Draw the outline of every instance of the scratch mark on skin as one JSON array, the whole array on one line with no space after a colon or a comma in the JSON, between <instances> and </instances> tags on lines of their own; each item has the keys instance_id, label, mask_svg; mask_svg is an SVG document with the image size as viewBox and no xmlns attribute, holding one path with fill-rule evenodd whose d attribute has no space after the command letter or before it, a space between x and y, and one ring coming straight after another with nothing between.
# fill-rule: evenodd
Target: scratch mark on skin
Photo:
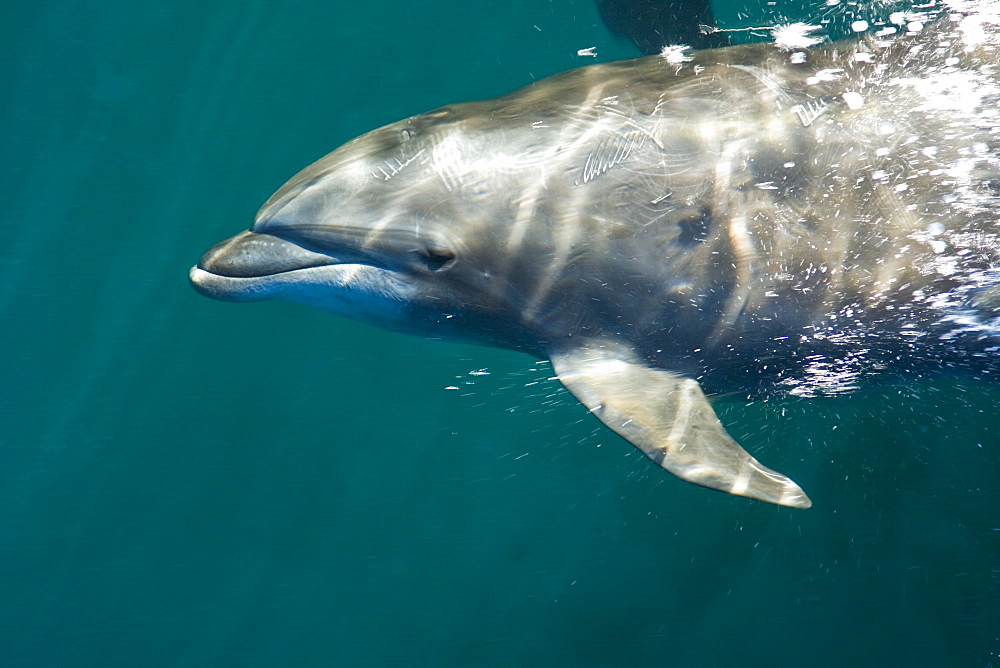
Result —
<instances>
[{"instance_id":1,"label":"scratch mark on skin","mask_svg":"<svg viewBox=\"0 0 1000 668\"><path fill-rule=\"evenodd\" d=\"M398 158L393 158L385 160L382 165L377 167L379 173L381 174L382 180L386 181L390 180L415 161L424 153L426 149L422 149L402 163ZM373 173L374 177L379 178L378 174Z\"/></svg>"}]
</instances>

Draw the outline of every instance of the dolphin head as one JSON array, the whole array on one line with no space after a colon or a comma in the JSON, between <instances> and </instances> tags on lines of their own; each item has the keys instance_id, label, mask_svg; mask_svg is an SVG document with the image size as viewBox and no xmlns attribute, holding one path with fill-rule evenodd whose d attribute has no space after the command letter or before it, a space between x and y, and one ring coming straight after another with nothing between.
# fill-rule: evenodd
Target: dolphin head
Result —
<instances>
[{"instance_id":1,"label":"dolphin head","mask_svg":"<svg viewBox=\"0 0 1000 668\"><path fill-rule=\"evenodd\" d=\"M484 169L483 129L470 130L469 118L452 107L434 111L374 130L350 142L298 173L261 207L251 228L211 248L189 272L194 287L204 295L227 301L292 300L393 330L433 337L513 347L522 338L504 303L506 297L491 286L491 277L501 263L495 252L495 203L485 193L503 191L503 170ZM487 170L492 182L483 183Z\"/></svg>"}]
</instances>

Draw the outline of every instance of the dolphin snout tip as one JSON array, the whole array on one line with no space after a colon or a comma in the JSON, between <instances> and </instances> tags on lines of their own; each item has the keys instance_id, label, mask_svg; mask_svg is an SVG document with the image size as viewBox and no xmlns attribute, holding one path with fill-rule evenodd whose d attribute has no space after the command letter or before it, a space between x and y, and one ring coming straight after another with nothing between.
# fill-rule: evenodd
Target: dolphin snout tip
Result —
<instances>
[{"instance_id":1,"label":"dolphin snout tip","mask_svg":"<svg viewBox=\"0 0 1000 668\"><path fill-rule=\"evenodd\" d=\"M207 297L220 299L219 289L213 289L213 279L219 278L215 275L202 269L200 265L195 265L190 268L189 273L189 281L194 290L200 294Z\"/></svg>"}]
</instances>

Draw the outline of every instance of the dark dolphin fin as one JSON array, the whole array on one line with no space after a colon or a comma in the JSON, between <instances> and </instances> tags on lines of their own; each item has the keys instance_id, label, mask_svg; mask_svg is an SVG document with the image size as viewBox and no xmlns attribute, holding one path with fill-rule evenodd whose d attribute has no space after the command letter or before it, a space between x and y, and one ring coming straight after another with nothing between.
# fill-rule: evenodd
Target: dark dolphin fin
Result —
<instances>
[{"instance_id":1,"label":"dark dolphin fin","mask_svg":"<svg viewBox=\"0 0 1000 668\"><path fill-rule=\"evenodd\" d=\"M568 348L551 357L557 376L567 389L606 425L630 442L656 463L684 480L729 493L790 507L808 508L812 503L798 485L785 476L764 467L727 434L697 382L674 372L649 367L639 362L628 348L614 344L595 344Z\"/></svg>"},{"instance_id":2,"label":"dark dolphin fin","mask_svg":"<svg viewBox=\"0 0 1000 668\"><path fill-rule=\"evenodd\" d=\"M627 37L646 55L659 54L664 46L684 44L696 49L716 48L731 44L725 33L712 30L716 25L709 0L596 0L597 8L606 27L613 33Z\"/></svg>"}]
</instances>

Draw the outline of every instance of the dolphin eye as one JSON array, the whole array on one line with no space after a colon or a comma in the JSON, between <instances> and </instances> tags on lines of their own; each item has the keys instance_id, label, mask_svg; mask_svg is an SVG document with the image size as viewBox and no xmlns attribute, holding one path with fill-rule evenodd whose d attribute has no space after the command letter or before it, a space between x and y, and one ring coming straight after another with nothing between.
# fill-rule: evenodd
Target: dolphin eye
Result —
<instances>
[{"instance_id":1,"label":"dolphin eye","mask_svg":"<svg viewBox=\"0 0 1000 668\"><path fill-rule=\"evenodd\" d=\"M440 248L427 248L420 253L426 269L432 272L440 271L449 267L454 263L455 257L454 252L448 249Z\"/></svg>"}]
</instances>

